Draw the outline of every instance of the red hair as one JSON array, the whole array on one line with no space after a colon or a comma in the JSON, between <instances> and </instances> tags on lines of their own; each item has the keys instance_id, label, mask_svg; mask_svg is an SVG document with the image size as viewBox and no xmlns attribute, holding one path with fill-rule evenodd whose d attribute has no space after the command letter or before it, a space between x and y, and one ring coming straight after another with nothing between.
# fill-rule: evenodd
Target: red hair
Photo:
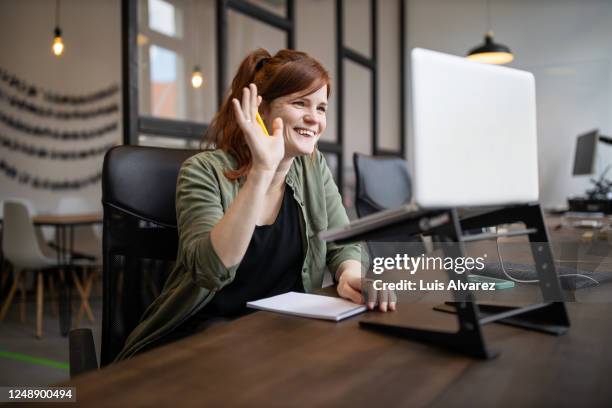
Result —
<instances>
[{"instance_id":1,"label":"red hair","mask_svg":"<svg viewBox=\"0 0 612 408\"><path fill-rule=\"evenodd\" d=\"M300 92L307 95L326 85L328 98L331 91L329 74L319 62L305 53L287 49L280 50L273 56L265 49L259 48L248 55L242 62L232 82L229 93L208 127L205 137L209 144L213 144L227 153L231 154L237 161L236 169L226 169L225 176L231 180L236 180L246 175L250 169L252 164L251 154L242 132L235 118L231 102L234 97L241 101L242 89L252 83L256 85L262 100L268 104L278 97Z\"/></svg>"}]
</instances>

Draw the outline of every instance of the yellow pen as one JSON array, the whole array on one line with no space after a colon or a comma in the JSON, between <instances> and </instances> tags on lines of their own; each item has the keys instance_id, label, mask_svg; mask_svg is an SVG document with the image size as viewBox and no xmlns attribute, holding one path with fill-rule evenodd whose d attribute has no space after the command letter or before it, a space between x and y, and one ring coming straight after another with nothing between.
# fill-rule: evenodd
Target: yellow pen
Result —
<instances>
[{"instance_id":1,"label":"yellow pen","mask_svg":"<svg viewBox=\"0 0 612 408\"><path fill-rule=\"evenodd\" d=\"M256 114L256 122L260 125L263 130L265 135L268 136L270 136L268 131L258 111Z\"/></svg>"}]
</instances>

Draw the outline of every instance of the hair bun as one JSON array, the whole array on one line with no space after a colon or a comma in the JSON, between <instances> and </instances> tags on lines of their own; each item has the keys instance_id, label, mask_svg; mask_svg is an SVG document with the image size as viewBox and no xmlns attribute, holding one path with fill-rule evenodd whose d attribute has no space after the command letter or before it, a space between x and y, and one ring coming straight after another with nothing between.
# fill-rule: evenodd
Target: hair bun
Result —
<instances>
[{"instance_id":1,"label":"hair bun","mask_svg":"<svg viewBox=\"0 0 612 408\"><path fill-rule=\"evenodd\" d=\"M255 70L256 72L260 70L270 59L269 57L265 57L258 61L255 67Z\"/></svg>"}]
</instances>

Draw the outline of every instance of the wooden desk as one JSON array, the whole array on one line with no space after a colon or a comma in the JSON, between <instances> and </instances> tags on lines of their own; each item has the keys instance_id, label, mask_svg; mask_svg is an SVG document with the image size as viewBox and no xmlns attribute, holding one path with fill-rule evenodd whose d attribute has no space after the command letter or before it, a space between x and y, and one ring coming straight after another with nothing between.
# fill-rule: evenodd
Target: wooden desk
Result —
<instances>
[{"instance_id":1,"label":"wooden desk","mask_svg":"<svg viewBox=\"0 0 612 408\"><path fill-rule=\"evenodd\" d=\"M371 312L337 323L287 316L266 312L257 312L234 321L213 326L204 332L93 373L86 374L66 384L77 387L77 404L85 406L180 406L185 405L228 406L347 406L355 407L444 406L612 406L611 372L612 368L612 303L567 304L572 326L566 335L558 337L496 324L487 325L483 328L489 347L502 351L497 359L486 361L473 359L420 343L361 329L357 321L364 319L417 325L427 328L456 330L456 316L434 311L429 303L402 304L396 313Z\"/></svg>"},{"instance_id":2,"label":"wooden desk","mask_svg":"<svg viewBox=\"0 0 612 408\"><path fill-rule=\"evenodd\" d=\"M76 387L78 404L85 406L147 406L195 405L218 406L267 406L271 405L334 406L531 406L547 405L576 406L611 406L610 372L612 365L612 304L568 304L573 325L568 334L556 337L495 324L484 328L490 346L502 350L500 357L490 361L475 360L425 345L360 329L357 322L363 315L338 323L319 321L264 312L258 312L234 321L213 327L202 333L76 379L68 384ZM434 312L428 304L401 305L396 314L367 313L367 319L417 323L427 327L452 328L455 316Z\"/></svg>"}]
</instances>

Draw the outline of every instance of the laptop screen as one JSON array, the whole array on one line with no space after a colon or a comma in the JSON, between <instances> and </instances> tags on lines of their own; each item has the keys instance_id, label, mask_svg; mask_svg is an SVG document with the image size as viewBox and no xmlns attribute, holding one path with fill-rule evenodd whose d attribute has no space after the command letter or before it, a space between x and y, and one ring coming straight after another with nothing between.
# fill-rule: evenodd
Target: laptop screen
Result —
<instances>
[{"instance_id":1,"label":"laptop screen","mask_svg":"<svg viewBox=\"0 0 612 408\"><path fill-rule=\"evenodd\" d=\"M424 208L495 205L533 202L538 200L538 180L535 81L531 73L514 69L475 62L459 57L417 48L412 51L412 85L413 135L411 152L414 169L414 196L417 204Z\"/></svg>"}]
</instances>

